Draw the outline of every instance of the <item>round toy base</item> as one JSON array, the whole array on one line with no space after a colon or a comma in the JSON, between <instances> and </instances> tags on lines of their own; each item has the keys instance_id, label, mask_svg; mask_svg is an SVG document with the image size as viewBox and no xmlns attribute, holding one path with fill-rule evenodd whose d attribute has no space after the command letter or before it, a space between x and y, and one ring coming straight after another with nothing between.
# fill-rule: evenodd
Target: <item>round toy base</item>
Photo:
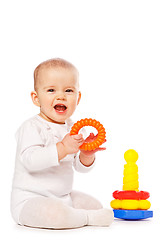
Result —
<instances>
[{"instance_id":1,"label":"round toy base","mask_svg":"<svg viewBox=\"0 0 160 240\"><path fill-rule=\"evenodd\" d=\"M113 210L114 212L114 217L117 218L128 220L139 220L148 218L153 217L153 211L143 210Z\"/></svg>"}]
</instances>

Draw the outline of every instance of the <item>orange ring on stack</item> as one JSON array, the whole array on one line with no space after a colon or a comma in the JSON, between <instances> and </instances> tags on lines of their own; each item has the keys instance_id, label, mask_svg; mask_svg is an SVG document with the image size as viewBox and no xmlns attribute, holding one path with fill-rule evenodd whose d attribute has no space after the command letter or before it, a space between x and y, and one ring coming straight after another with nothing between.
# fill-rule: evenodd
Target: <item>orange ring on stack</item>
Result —
<instances>
[{"instance_id":1,"label":"orange ring on stack","mask_svg":"<svg viewBox=\"0 0 160 240\"><path fill-rule=\"evenodd\" d=\"M85 126L91 126L95 128L98 132L97 138L93 141L92 142L84 143L80 146L80 149L87 151L95 150L97 148L104 143L106 135L106 133L105 129L102 124L94 119L88 118L90 119L87 118L83 119L82 119L73 125L70 132L70 135L74 135L78 134L79 130Z\"/></svg>"}]
</instances>

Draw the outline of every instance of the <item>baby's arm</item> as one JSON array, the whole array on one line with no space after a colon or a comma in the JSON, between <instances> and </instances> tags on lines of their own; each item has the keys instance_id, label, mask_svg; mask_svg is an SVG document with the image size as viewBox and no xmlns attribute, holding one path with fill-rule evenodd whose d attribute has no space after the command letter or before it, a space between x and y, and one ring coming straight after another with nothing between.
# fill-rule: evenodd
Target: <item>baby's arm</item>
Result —
<instances>
[{"instance_id":1,"label":"baby's arm","mask_svg":"<svg viewBox=\"0 0 160 240\"><path fill-rule=\"evenodd\" d=\"M79 147L82 145L85 140L83 139L83 135L81 134L73 135L67 134L63 139L61 142L59 142L56 144L57 146L58 157L59 161L65 157L66 155L71 154L77 153L79 151ZM80 156L80 161L83 165L87 167L92 165L95 159L95 155L94 152L91 151L90 153L85 151L81 151Z\"/></svg>"},{"instance_id":2,"label":"baby's arm","mask_svg":"<svg viewBox=\"0 0 160 240\"><path fill-rule=\"evenodd\" d=\"M68 134L64 137L62 141L57 143L56 145L57 147L58 157L59 161L65 157L66 155L76 153L79 151L79 147L85 142L83 141L89 142L93 141L96 137L92 132L87 139L84 140L82 134L72 135ZM95 150L91 151L87 151L81 150L79 158L80 158L80 162L85 166L88 167L92 165L95 159L95 152L102 150L105 150L105 148L98 148Z\"/></svg>"},{"instance_id":3,"label":"baby's arm","mask_svg":"<svg viewBox=\"0 0 160 240\"><path fill-rule=\"evenodd\" d=\"M45 136L39 127L38 123L37 125L33 120L31 121L26 121L20 128L17 132L16 136L17 144L17 157L26 169L30 172L35 172L43 170L54 166L58 166L59 165L58 156L56 145L55 143L50 143L52 144L46 145L46 143Z\"/></svg>"}]
</instances>

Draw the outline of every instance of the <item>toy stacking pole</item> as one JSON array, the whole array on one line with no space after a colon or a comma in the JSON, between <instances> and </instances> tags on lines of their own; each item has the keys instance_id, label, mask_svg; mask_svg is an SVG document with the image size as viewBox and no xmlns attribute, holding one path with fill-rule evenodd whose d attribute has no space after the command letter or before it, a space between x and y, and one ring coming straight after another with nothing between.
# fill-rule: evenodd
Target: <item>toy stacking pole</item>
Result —
<instances>
[{"instance_id":1,"label":"toy stacking pole","mask_svg":"<svg viewBox=\"0 0 160 240\"><path fill-rule=\"evenodd\" d=\"M127 220L136 220L143 219L151 217L153 217L153 211L148 211L151 205L149 201L146 199L148 199L150 195L148 192L144 191L139 191L138 171L138 167L136 163L138 159L138 154L135 150L131 149L127 151L126 151L124 155L125 161L126 159L126 163L124 166L123 188L123 191L117 191L113 192L113 196L115 199L111 201L111 206L114 210L114 217L119 218Z\"/></svg>"},{"instance_id":2,"label":"toy stacking pole","mask_svg":"<svg viewBox=\"0 0 160 240\"><path fill-rule=\"evenodd\" d=\"M125 152L124 157L127 163L127 164L124 165L124 169L123 186L123 190L125 191L130 190L139 191L138 173L138 167L136 163L136 162L138 159L138 154L137 152L133 150L130 150Z\"/></svg>"}]
</instances>

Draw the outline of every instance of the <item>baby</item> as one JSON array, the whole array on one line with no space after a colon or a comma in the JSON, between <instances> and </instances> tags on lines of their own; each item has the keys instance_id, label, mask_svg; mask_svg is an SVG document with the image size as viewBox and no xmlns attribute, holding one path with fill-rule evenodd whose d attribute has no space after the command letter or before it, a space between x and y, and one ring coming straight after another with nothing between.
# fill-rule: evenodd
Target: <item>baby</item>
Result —
<instances>
[{"instance_id":1,"label":"baby","mask_svg":"<svg viewBox=\"0 0 160 240\"><path fill-rule=\"evenodd\" d=\"M81 99L81 95L79 88L78 71L72 64L60 58L46 61L37 66L34 72L34 91L31 92L31 97L34 104L40 108L40 113L23 123L16 133L17 147L16 160L11 199L11 210L14 220L21 225L40 228L63 229L82 227L87 225L98 226L109 226L113 220L113 214L112 210L104 209L99 201L92 197L86 194L72 190L73 178L73 168L78 171L84 173L88 172L94 167L95 161L95 152L105 148L100 148L93 151L79 151L79 147L86 141L92 141L95 137L93 132L85 141L82 134L72 135L68 134L73 124L70 119Z\"/></svg>"}]
</instances>

